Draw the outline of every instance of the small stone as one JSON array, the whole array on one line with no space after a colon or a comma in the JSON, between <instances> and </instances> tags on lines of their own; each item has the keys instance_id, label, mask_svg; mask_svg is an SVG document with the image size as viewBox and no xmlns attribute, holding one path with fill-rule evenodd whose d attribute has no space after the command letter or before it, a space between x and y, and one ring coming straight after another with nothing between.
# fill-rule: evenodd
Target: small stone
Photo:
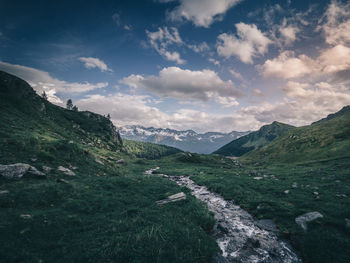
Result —
<instances>
[{"instance_id":1,"label":"small stone","mask_svg":"<svg viewBox=\"0 0 350 263\"><path fill-rule=\"evenodd\" d=\"M7 190L1 190L0 193L0 195L4 195L9 193L9 191Z\"/></svg>"},{"instance_id":2,"label":"small stone","mask_svg":"<svg viewBox=\"0 0 350 263\"><path fill-rule=\"evenodd\" d=\"M62 166L60 166L56 169L61 172L62 172L67 175L71 176L75 176L75 173L69 169Z\"/></svg>"},{"instance_id":3,"label":"small stone","mask_svg":"<svg viewBox=\"0 0 350 263\"><path fill-rule=\"evenodd\" d=\"M72 144L75 142L72 140L71 140L67 143Z\"/></svg>"},{"instance_id":4,"label":"small stone","mask_svg":"<svg viewBox=\"0 0 350 263\"><path fill-rule=\"evenodd\" d=\"M297 182L295 182L292 184L292 188L297 188L298 186Z\"/></svg>"},{"instance_id":5,"label":"small stone","mask_svg":"<svg viewBox=\"0 0 350 263\"><path fill-rule=\"evenodd\" d=\"M346 218L345 219L345 227L348 229L350 229L350 219Z\"/></svg>"},{"instance_id":6,"label":"small stone","mask_svg":"<svg viewBox=\"0 0 350 263\"><path fill-rule=\"evenodd\" d=\"M254 180L262 180L264 178L262 177L253 177Z\"/></svg>"},{"instance_id":7,"label":"small stone","mask_svg":"<svg viewBox=\"0 0 350 263\"><path fill-rule=\"evenodd\" d=\"M42 169L46 172L48 173L49 172L53 169L52 168L48 166L42 166Z\"/></svg>"},{"instance_id":8,"label":"small stone","mask_svg":"<svg viewBox=\"0 0 350 263\"><path fill-rule=\"evenodd\" d=\"M318 195L320 194L317 192L313 192L313 194L317 196Z\"/></svg>"},{"instance_id":9,"label":"small stone","mask_svg":"<svg viewBox=\"0 0 350 263\"><path fill-rule=\"evenodd\" d=\"M24 219L31 219L32 217L32 215L28 214L21 214L20 217Z\"/></svg>"},{"instance_id":10,"label":"small stone","mask_svg":"<svg viewBox=\"0 0 350 263\"><path fill-rule=\"evenodd\" d=\"M165 204L170 202L174 202L186 199L186 194L182 192L175 194L167 197L167 199L156 201L156 203L160 205Z\"/></svg>"},{"instance_id":11,"label":"small stone","mask_svg":"<svg viewBox=\"0 0 350 263\"><path fill-rule=\"evenodd\" d=\"M118 164L124 164L125 162L125 160L124 159L120 159L115 162Z\"/></svg>"},{"instance_id":12,"label":"small stone","mask_svg":"<svg viewBox=\"0 0 350 263\"><path fill-rule=\"evenodd\" d=\"M105 164L100 160L96 158L95 161L95 162L100 164L103 165Z\"/></svg>"},{"instance_id":13,"label":"small stone","mask_svg":"<svg viewBox=\"0 0 350 263\"><path fill-rule=\"evenodd\" d=\"M315 220L319 218L323 218L323 215L320 213L316 211L314 212L309 212L299 216L296 219L295 217L295 222L305 231L307 231L307 223Z\"/></svg>"},{"instance_id":14,"label":"small stone","mask_svg":"<svg viewBox=\"0 0 350 263\"><path fill-rule=\"evenodd\" d=\"M285 194L289 194L289 190L285 190L284 192Z\"/></svg>"},{"instance_id":15,"label":"small stone","mask_svg":"<svg viewBox=\"0 0 350 263\"><path fill-rule=\"evenodd\" d=\"M37 160L37 158L31 158L32 163L33 162L36 162Z\"/></svg>"}]
</instances>

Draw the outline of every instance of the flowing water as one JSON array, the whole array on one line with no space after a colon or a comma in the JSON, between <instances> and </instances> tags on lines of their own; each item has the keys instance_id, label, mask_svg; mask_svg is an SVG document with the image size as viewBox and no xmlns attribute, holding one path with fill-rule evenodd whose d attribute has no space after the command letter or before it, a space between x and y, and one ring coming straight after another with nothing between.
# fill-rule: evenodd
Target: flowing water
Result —
<instances>
[{"instance_id":1,"label":"flowing water","mask_svg":"<svg viewBox=\"0 0 350 263\"><path fill-rule=\"evenodd\" d=\"M216 222L214 232L214 236L218 244L222 251L222 254L215 257L215 262L221 263L230 262L259 263L273 263L277 262L290 263L298 263L302 262L300 258L292 250L291 246L285 241L279 239L277 235L278 231L271 220L256 220L247 212L232 202L226 200L220 195L210 191L204 186L200 186L196 184L187 176L174 176L162 175L180 185L189 188L194 196L204 202L208 205L208 209L214 213ZM153 169L146 172L152 173Z\"/></svg>"}]
</instances>

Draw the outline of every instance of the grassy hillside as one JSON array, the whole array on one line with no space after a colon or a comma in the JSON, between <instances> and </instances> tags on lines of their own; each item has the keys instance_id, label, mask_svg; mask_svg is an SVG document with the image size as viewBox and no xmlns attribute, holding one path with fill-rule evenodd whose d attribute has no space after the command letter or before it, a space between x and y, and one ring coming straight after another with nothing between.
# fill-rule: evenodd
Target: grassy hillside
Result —
<instances>
[{"instance_id":1,"label":"grassy hillside","mask_svg":"<svg viewBox=\"0 0 350 263\"><path fill-rule=\"evenodd\" d=\"M334 159L348 157L350 156L350 111L342 110L329 118L314 124L307 126L295 128L286 132L267 145L257 150L250 152L243 157L242 161L261 162L282 162L286 163L293 162Z\"/></svg>"},{"instance_id":2,"label":"grassy hillside","mask_svg":"<svg viewBox=\"0 0 350 263\"><path fill-rule=\"evenodd\" d=\"M123 140L123 148L126 152L135 156L139 158L153 159L157 159L166 156L181 152L182 151L178 149L173 147L145 142L141 142L124 139Z\"/></svg>"},{"instance_id":3,"label":"grassy hillside","mask_svg":"<svg viewBox=\"0 0 350 263\"><path fill-rule=\"evenodd\" d=\"M10 164L20 162L27 163L46 173L45 179L26 177L19 180L10 180L0 177L0 262L209 262L214 254L218 252L217 244L209 234L212 230L214 223L213 217L203 205L188 194L186 200L161 206L157 205L156 201L184 190L172 182L153 175L144 175L144 171L154 165L146 161L137 159L123 150L123 145L111 122L102 116L88 112L74 112L55 106L36 95L29 85L22 80L0 71L0 164ZM66 175L58 170L58 166L63 166L72 170L76 176ZM124 162L117 161L124 158Z\"/></svg>"},{"instance_id":4,"label":"grassy hillside","mask_svg":"<svg viewBox=\"0 0 350 263\"><path fill-rule=\"evenodd\" d=\"M228 156L241 156L246 153L264 146L268 144L277 137L282 134L286 131L291 129L295 127L285 124L274 121L272 124L261 127L258 131L252 132L249 134L241 137L225 145L213 153Z\"/></svg>"}]
</instances>

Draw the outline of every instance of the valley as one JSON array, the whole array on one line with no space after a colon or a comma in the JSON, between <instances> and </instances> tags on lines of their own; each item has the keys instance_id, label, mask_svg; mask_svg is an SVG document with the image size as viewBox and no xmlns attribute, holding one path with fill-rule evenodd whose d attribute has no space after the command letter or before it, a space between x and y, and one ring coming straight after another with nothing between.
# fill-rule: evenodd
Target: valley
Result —
<instances>
[{"instance_id":1,"label":"valley","mask_svg":"<svg viewBox=\"0 0 350 263\"><path fill-rule=\"evenodd\" d=\"M225 146L228 155L191 153L167 146L122 139L111 121L104 116L86 111L71 111L52 104L37 94L25 81L0 71L0 174L0 254L3 262L289 262L350 262L349 222L350 218L350 158L348 154L350 143L350 113L347 107L323 121L302 127L293 127L278 123L262 127L259 131L244 135ZM240 158L231 156L231 145L245 152Z\"/></svg>"}]
</instances>

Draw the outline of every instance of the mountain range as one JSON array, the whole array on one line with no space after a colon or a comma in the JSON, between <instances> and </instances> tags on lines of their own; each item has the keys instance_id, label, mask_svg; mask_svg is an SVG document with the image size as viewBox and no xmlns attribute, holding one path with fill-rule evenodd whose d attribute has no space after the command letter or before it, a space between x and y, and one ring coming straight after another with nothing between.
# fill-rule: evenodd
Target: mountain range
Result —
<instances>
[{"instance_id":1,"label":"mountain range","mask_svg":"<svg viewBox=\"0 0 350 263\"><path fill-rule=\"evenodd\" d=\"M178 148L182 150L196 153L209 154L226 144L245 135L249 134L249 131L243 132L233 131L229 133L212 132L198 133L192 130L188 130L180 131L172 129L164 128L145 127L136 125L126 126L118 128L118 130L122 138L137 141L156 143Z\"/></svg>"}]
</instances>

